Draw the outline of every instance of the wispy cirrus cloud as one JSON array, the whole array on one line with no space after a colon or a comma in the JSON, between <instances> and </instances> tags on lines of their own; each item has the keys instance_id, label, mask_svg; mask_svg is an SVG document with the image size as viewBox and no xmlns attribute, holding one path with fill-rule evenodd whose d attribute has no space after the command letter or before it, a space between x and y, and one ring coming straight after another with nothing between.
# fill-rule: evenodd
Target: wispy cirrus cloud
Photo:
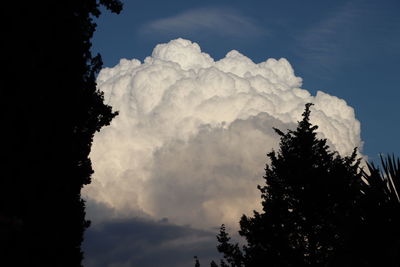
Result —
<instances>
[{"instance_id":1,"label":"wispy cirrus cloud","mask_svg":"<svg viewBox=\"0 0 400 267\"><path fill-rule=\"evenodd\" d=\"M339 67L349 63L356 63L378 55L382 56L386 52L397 53L398 49L393 49L400 40L398 33L400 29L400 20L389 13L391 5L379 2L354 0L349 1L339 8L332 11L330 15L325 17L311 27L300 33L296 37L296 52L303 60L310 72L319 72L319 75L327 74ZM384 29L377 25L385 25Z\"/></svg>"},{"instance_id":2,"label":"wispy cirrus cloud","mask_svg":"<svg viewBox=\"0 0 400 267\"><path fill-rule=\"evenodd\" d=\"M146 34L179 35L191 33L199 34L200 33L205 33L223 36L236 37L252 37L266 34L266 31L257 25L255 21L249 17L241 14L232 8L213 7L211 8L201 8L191 9L172 16L155 20L142 25L139 33Z\"/></svg>"},{"instance_id":3,"label":"wispy cirrus cloud","mask_svg":"<svg viewBox=\"0 0 400 267\"><path fill-rule=\"evenodd\" d=\"M298 43L297 52L308 64L314 65L316 69L327 71L330 71L344 60L348 59L345 53L349 52L354 44L354 38L352 38L353 33L360 25L360 20L365 12L352 2L349 2L341 8L332 13L331 15L321 20L321 21L300 34L296 38Z\"/></svg>"}]
</instances>

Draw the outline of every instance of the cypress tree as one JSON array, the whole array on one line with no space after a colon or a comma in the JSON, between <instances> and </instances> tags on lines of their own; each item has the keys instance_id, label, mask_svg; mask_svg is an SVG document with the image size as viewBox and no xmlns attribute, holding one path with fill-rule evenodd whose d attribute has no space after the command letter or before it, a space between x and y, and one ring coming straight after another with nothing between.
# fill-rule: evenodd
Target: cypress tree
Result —
<instances>
[{"instance_id":1,"label":"cypress tree","mask_svg":"<svg viewBox=\"0 0 400 267\"><path fill-rule=\"evenodd\" d=\"M310 123L310 108L312 104L307 104L302 119L299 123L296 130L289 130L285 133L277 129L274 130L281 136L279 152L272 151L268 155L270 162L265 169L265 185L258 187L261 192L263 210L260 212L254 211L253 216L243 215L240 221L240 235L245 238L246 244L240 249L239 244L232 244L224 226L217 237L219 242L218 249L224 257L220 265L233 267L246 266L336 266L343 264L343 246L347 241L353 227L346 223L357 221L357 215L354 211L360 197L361 179L360 162L357 158L356 150L349 156L343 157L336 152L330 150L326 139L318 139L316 131L318 127Z\"/></svg>"}]
</instances>

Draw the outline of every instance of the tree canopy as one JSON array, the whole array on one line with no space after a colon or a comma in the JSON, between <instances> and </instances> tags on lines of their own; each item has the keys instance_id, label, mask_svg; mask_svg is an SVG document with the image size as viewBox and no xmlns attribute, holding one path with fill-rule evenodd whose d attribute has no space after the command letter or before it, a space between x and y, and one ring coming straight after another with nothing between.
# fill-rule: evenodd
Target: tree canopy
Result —
<instances>
[{"instance_id":1,"label":"tree canopy","mask_svg":"<svg viewBox=\"0 0 400 267\"><path fill-rule=\"evenodd\" d=\"M328 266L337 264L341 262L342 248L348 238L351 227L347 222L354 222L357 215L353 212L361 193L362 173L359 167L360 161L357 157L356 149L351 156L343 157L334 151L330 151L327 140L318 138L316 131L318 127L310 123L310 110L311 104L307 104L302 119L295 130L289 130L285 133L278 129L274 129L281 136L279 152L272 151L268 155L270 162L265 169L265 185L259 187L262 199L262 212L254 211L253 216L243 215L240 221L240 235L245 238L246 243L242 248L237 244L232 244L224 226L217 237L219 244L217 248L225 256L219 266Z\"/></svg>"},{"instance_id":2,"label":"tree canopy","mask_svg":"<svg viewBox=\"0 0 400 267\"><path fill-rule=\"evenodd\" d=\"M289 130L285 133L278 129L274 129L281 137L279 151L267 154L271 162L265 168L265 185L258 187L261 192L262 204L262 212L253 211L253 216L242 215L239 233L245 240L244 246L233 243L223 224L217 237L218 242L217 249L224 255L219 264L220 267L302 266L400 266L400 160L394 157L380 158L383 171L372 163L367 163L367 171L360 167L360 162L355 149L352 155L343 157L335 151L331 151L326 140L317 137L317 126L310 123L310 108L312 104L307 104L302 119L295 130ZM218 267L218 264L213 261L210 267Z\"/></svg>"},{"instance_id":3,"label":"tree canopy","mask_svg":"<svg viewBox=\"0 0 400 267\"><path fill-rule=\"evenodd\" d=\"M80 247L85 229L90 224L85 218L85 206L80 194L81 188L90 182L92 170L89 154L94 133L109 123L116 114L111 108L103 103L103 94L96 89L96 75L102 65L101 56L91 56L91 38L96 27L93 18L99 16L101 4L116 14L121 11L122 5L118 0L87 0L47 1L7 1L2 5L3 63L7 68L3 71L3 82L1 90L2 108L1 116L3 139L0 164L3 173L0 182L0 266L81 266L82 252Z\"/></svg>"}]
</instances>

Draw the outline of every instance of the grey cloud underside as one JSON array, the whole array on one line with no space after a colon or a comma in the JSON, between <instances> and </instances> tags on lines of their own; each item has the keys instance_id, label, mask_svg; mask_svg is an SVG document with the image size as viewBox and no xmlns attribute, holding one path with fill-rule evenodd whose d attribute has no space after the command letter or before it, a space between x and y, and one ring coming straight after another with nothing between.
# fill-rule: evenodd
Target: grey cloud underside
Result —
<instances>
[{"instance_id":1,"label":"grey cloud underside","mask_svg":"<svg viewBox=\"0 0 400 267\"><path fill-rule=\"evenodd\" d=\"M197 255L201 259L204 264L208 264L212 259L219 259L215 245L216 243L215 232L211 232L193 229L185 226L179 226L171 224L166 221L148 221L141 219L128 219L130 220L111 221L96 225L88 229L85 235L84 249L85 255L84 266L91 267L130 267L134 266L147 267L161 266L164 267L182 267L193 266L193 256Z\"/></svg>"},{"instance_id":2,"label":"grey cloud underside","mask_svg":"<svg viewBox=\"0 0 400 267\"><path fill-rule=\"evenodd\" d=\"M296 125L283 123L265 113L260 113L259 115L243 120L236 120L228 128L204 126L197 135L191 138L187 142L177 141L171 142L157 150L154 154L154 167L151 178L146 182L147 194L147 201L158 216L165 217L170 217L172 221L183 224L188 222L192 225L198 227L204 226L204 221L213 222L216 226L220 222L231 223L241 216L244 211L248 212L259 207L259 193L256 186L263 183L263 173L266 160L266 152L279 146L272 126L285 130L289 127L293 129Z\"/></svg>"}]
</instances>

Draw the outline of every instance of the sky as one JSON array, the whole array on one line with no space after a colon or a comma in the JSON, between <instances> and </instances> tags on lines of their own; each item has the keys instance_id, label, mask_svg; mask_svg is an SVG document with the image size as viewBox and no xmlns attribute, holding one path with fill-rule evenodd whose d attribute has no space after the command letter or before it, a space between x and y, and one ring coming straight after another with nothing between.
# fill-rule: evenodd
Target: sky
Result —
<instances>
[{"instance_id":1,"label":"sky","mask_svg":"<svg viewBox=\"0 0 400 267\"><path fill-rule=\"evenodd\" d=\"M94 225L88 230L85 242L86 266L186 266L196 254L205 262L216 257L214 236L218 225L236 220L237 214L252 210L259 197L251 190L242 190L259 184L265 162L262 156L277 145L277 139L272 137L271 126L292 127L305 101L315 101L315 119L324 137L330 139L333 147L347 153L351 146L362 146L362 154L375 161L380 153L394 153L398 155L400 151L397 103L400 96L400 22L398 1L233 1L124 1L124 9L120 15L103 12L93 39L93 53L101 52L106 69L99 74L98 87L105 92L106 102L121 111L114 123L95 138L92 156L95 172L93 186L88 189L88 209ZM203 96L192 96L192 103L178 103L176 94L168 98L165 93L172 88L177 92L188 86L202 90ZM231 157L229 162L216 158L196 164L187 159L237 152L240 146L241 157ZM236 211L214 214L206 207L219 205L222 210L231 210L234 202L244 204ZM220 88L219 101L211 102L205 95L207 88ZM188 184L185 179L194 168L210 178L205 181L193 176ZM254 94L240 86L236 86L239 82L250 83L258 92ZM212 192L213 187L227 190L221 199ZM242 78L234 78L236 92L229 91L232 73ZM190 125L180 114L190 111L193 121ZM183 122L188 125L181 137L174 129L180 129ZM171 87L162 89L164 96L158 95L168 77ZM207 108L224 112L210 117ZM226 108L234 104L241 107L239 113ZM241 165L238 170L228 172L227 166ZM140 100L136 104L125 100L131 96ZM195 187L208 194L193 194ZM193 103L201 103L203 109L192 108ZM153 127L161 121L168 121L165 126ZM257 84L256 75L260 75L265 79ZM215 72L198 70L214 67ZM248 104L241 103L245 97L251 99ZM161 117L156 114L161 111L169 116ZM186 172L179 169L181 165L186 165ZM270 145L258 148L260 142ZM161 99L157 105L153 103L157 97ZM167 193L173 190L174 199ZM225 189L226 183L235 185ZM186 84L179 82L184 76ZM207 172L211 165L214 172ZM228 54L232 49L238 52ZM262 72L257 72L262 64ZM238 177L251 177L247 180Z\"/></svg>"}]
</instances>

